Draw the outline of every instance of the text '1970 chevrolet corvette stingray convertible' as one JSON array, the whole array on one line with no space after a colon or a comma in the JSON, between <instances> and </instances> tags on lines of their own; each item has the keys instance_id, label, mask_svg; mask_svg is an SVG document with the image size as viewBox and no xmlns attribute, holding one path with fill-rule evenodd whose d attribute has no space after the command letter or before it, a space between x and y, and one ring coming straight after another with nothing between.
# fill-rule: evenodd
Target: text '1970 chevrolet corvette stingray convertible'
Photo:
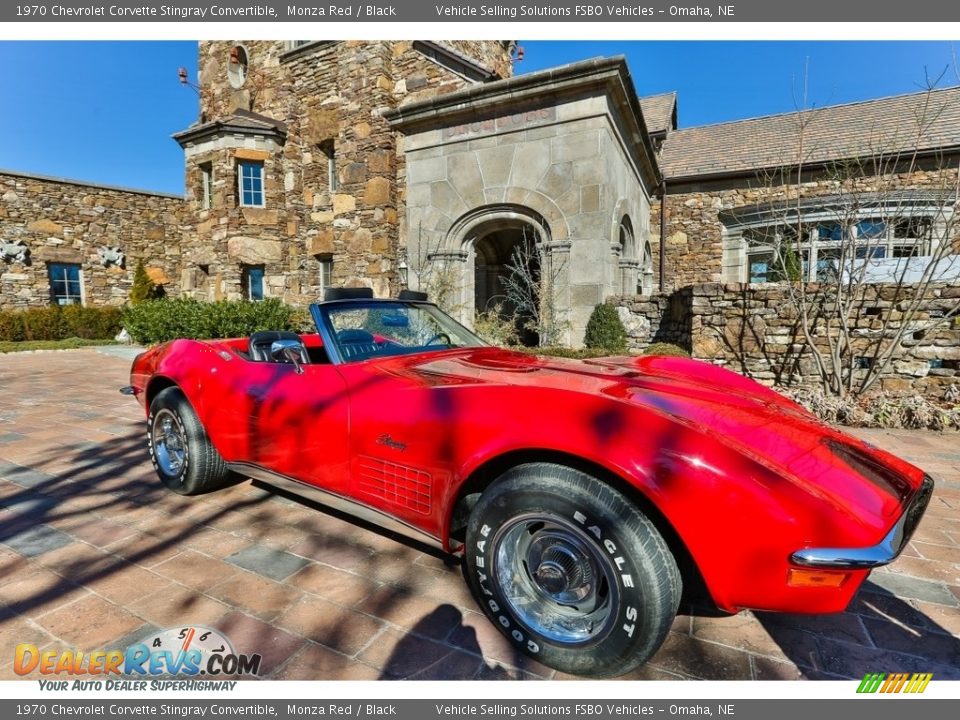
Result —
<instances>
[{"instance_id":1,"label":"text '1970 chevrolet corvette stingray convertible'","mask_svg":"<svg viewBox=\"0 0 960 720\"><path fill-rule=\"evenodd\" d=\"M318 333L257 332L248 338L217 341L176 340L147 350L133 362L130 389L147 411L149 451L161 481L174 492L196 495L244 476L279 485L464 558L464 572L477 603L517 649L560 671L591 676L621 675L649 659L664 640L678 609L684 584L704 589L717 609L733 613L743 609L809 613L844 611L872 568L894 561L916 527L932 494L933 482L922 471L879 449L826 426L803 409L765 386L708 363L673 357L615 357L581 361L550 358L491 347L416 293L406 292L398 299L374 299L368 290L341 290L310 308Z\"/></svg>"}]
</instances>

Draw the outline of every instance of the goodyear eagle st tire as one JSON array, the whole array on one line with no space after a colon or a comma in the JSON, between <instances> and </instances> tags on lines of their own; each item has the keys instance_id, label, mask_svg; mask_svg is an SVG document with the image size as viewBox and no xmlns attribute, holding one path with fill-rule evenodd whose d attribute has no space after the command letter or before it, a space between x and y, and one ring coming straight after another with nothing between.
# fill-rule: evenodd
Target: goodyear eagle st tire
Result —
<instances>
[{"instance_id":1,"label":"goodyear eagle st tire","mask_svg":"<svg viewBox=\"0 0 960 720\"><path fill-rule=\"evenodd\" d=\"M466 534L465 571L474 597L495 626L523 652L546 665L571 674L599 676L622 675L649 659L663 642L677 611L681 595L681 579L675 560L653 523L616 489L578 470L545 463L516 466L493 483L481 496L471 514Z\"/></svg>"},{"instance_id":2,"label":"goodyear eagle st tire","mask_svg":"<svg viewBox=\"0 0 960 720\"><path fill-rule=\"evenodd\" d=\"M161 391L152 401L148 418L148 444L151 460L159 477L166 487L179 494L194 495L218 489L229 483L234 477L217 451L211 443L194 410L179 388L171 387Z\"/></svg>"}]
</instances>

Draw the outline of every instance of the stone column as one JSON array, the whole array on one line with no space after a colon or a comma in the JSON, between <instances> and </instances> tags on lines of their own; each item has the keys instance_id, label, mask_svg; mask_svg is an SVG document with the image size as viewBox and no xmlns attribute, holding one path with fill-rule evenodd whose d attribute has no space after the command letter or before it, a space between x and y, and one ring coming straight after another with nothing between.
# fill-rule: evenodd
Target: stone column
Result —
<instances>
[{"instance_id":1,"label":"stone column","mask_svg":"<svg viewBox=\"0 0 960 720\"><path fill-rule=\"evenodd\" d=\"M618 264L620 279L620 288L615 288L616 294L627 295L634 295L638 294L638 288L639 272L641 264L639 260L621 258Z\"/></svg>"},{"instance_id":2,"label":"stone column","mask_svg":"<svg viewBox=\"0 0 960 720\"><path fill-rule=\"evenodd\" d=\"M428 254L427 260L428 266L426 287L421 277L421 290L438 294L440 296L430 298L465 326L472 328L474 316L475 279L473 271L467 262L470 256L466 251L441 251Z\"/></svg>"},{"instance_id":3,"label":"stone column","mask_svg":"<svg viewBox=\"0 0 960 720\"><path fill-rule=\"evenodd\" d=\"M558 344L571 345L573 335L568 317L571 307L570 277L571 279L570 256L572 244L571 238L563 240L540 243L541 255L541 278L547 280L552 286L546 289L552 294L552 305L556 316L556 320L562 327L562 331L557 339Z\"/></svg>"}]
</instances>

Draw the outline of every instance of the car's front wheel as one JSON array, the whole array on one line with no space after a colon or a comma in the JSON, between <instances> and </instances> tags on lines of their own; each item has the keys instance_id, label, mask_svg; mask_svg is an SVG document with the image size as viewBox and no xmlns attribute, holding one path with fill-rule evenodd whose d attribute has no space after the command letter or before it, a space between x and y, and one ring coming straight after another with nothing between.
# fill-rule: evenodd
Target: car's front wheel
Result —
<instances>
[{"instance_id":1,"label":"car's front wheel","mask_svg":"<svg viewBox=\"0 0 960 720\"><path fill-rule=\"evenodd\" d=\"M536 463L514 467L493 483L481 496L473 510L467 529L465 556L467 578L475 598L489 618L524 653L553 668L577 675L607 676L624 674L649 659L664 641L680 602L681 582L676 562L654 524L617 490L582 472L553 464Z\"/></svg>"},{"instance_id":2,"label":"car's front wheel","mask_svg":"<svg viewBox=\"0 0 960 720\"><path fill-rule=\"evenodd\" d=\"M185 495L193 495L218 489L232 480L234 476L210 441L198 417L187 399L179 388L169 387L158 393L151 403L148 419L148 443L151 460L159 477L166 487L175 492Z\"/></svg>"}]
</instances>

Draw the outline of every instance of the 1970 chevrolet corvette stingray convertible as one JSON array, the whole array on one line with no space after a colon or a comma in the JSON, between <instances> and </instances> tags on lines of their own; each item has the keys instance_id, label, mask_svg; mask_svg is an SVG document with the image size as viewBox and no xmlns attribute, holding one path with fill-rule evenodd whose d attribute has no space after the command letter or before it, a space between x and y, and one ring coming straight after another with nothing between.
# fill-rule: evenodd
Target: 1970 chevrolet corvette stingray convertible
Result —
<instances>
[{"instance_id":1,"label":"1970 chevrolet corvette stingray convertible","mask_svg":"<svg viewBox=\"0 0 960 720\"><path fill-rule=\"evenodd\" d=\"M417 293L403 293L400 299L374 299L369 291L342 290L310 308L319 333L257 332L248 338L218 341L177 340L147 350L133 362L130 389L147 411L149 451L161 481L175 493L200 494L244 476L279 485L464 558L464 573L479 606L519 650L560 671L598 676L623 674L648 659L663 641L678 609L684 584L703 588L718 609L728 612L750 609L826 614L844 610L872 568L892 561L907 543L931 496L933 483L922 471L883 451L825 425L797 405L749 379L707 363L672 357L622 357L580 361L549 358L491 347Z\"/></svg>"}]
</instances>

